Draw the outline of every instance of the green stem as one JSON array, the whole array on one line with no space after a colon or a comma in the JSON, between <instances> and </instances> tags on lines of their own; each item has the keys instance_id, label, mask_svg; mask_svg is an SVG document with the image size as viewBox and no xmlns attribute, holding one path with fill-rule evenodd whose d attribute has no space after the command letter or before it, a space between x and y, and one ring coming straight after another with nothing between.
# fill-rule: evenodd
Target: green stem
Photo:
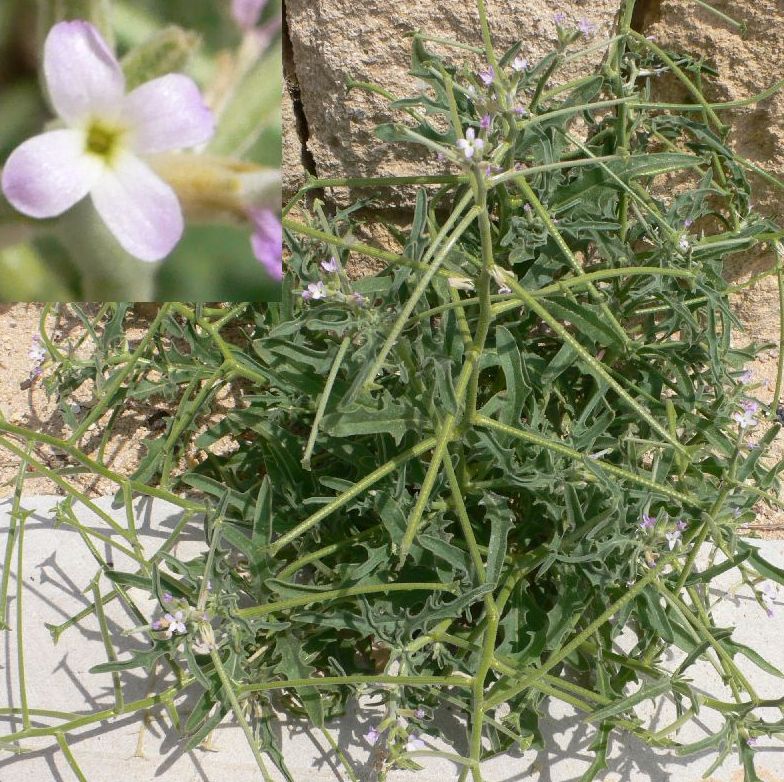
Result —
<instances>
[{"instance_id":1,"label":"green stem","mask_svg":"<svg viewBox=\"0 0 784 782\"><path fill-rule=\"evenodd\" d=\"M310 470L310 461L318 433L319 426L324 414L332 389L345 356L351 344L351 337L347 336L342 340L332 365L324 387L319 397L318 404L308 439L301 462L303 467Z\"/></svg>"},{"instance_id":2,"label":"green stem","mask_svg":"<svg viewBox=\"0 0 784 782\"><path fill-rule=\"evenodd\" d=\"M391 583L363 585L324 590L271 603L263 604L239 609L234 612L236 616L244 619L261 617L270 614L314 603L359 595L420 590L438 592L444 591L453 593L457 591L454 585L435 582L395 582Z\"/></svg>"},{"instance_id":3,"label":"green stem","mask_svg":"<svg viewBox=\"0 0 784 782\"><path fill-rule=\"evenodd\" d=\"M230 680L224 668L217 650L213 649L210 654L215 670L221 682L224 691L231 705L235 716L242 729L265 782L273 782L267 770L257 742L243 712L235 691L235 686Z\"/></svg>"},{"instance_id":4,"label":"green stem","mask_svg":"<svg viewBox=\"0 0 784 782\"><path fill-rule=\"evenodd\" d=\"M401 453L378 468L316 512L304 520L293 529L283 535L266 549L273 558L277 552L315 526L322 520L341 507L410 460L430 450L438 442L434 436L429 438Z\"/></svg>"}]
</instances>

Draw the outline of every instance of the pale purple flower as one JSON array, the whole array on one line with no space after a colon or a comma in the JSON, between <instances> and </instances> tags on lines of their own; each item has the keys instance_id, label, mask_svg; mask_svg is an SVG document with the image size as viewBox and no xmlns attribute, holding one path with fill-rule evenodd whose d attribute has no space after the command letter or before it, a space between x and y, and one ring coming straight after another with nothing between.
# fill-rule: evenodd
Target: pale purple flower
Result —
<instances>
[{"instance_id":1,"label":"pale purple flower","mask_svg":"<svg viewBox=\"0 0 784 782\"><path fill-rule=\"evenodd\" d=\"M487 69L479 72L479 77L485 86L490 86L493 82L495 78L495 72L493 66L489 66Z\"/></svg>"},{"instance_id":2,"label":"pale purple flower","mask_svg":"<svg viewBox=\"0 0 784 782\"><path fill-rule=\"evenodd\" d=\"M490 129L492 123L492 119L490 114L484 114L480 120L480 128L485 130Z\"/></svg>"},{"instance_id":3,"label":"pale purple flower","mask_svg":"<svg viewBox=\"0 0 784 782\"><path fill-rule=\"evenodd\" d=\"M322 270L328 273L338 273L339 265L337 260L334 256L329 259L322 261L320 264Z\"/></svg>"},{"instance_id":4,"label":"pale purple flower","mask_svg":"<svg viewBox=\"0 0 784 782\"><path fill-rule=\"evenodd\" d=\"M563 26L566 21L566 14L563 12L557 12L552 17L555 24L559 26Z\"/></svg>"},{"instance_id":5,"label":"pale purple flower","mask_svg":"<svg viewBox=\"0 0 784 782\"><path fill-rule=\"evenodd\" d=\"M420 720L424 719L426 715L425 710L424 708L420 706L416 710L415 714L416 718Z\"/></svg>"},{"instance_id":6,"label":"pale purple flower","mask_svg":"<svg viewBox=\"0 0 784 782\"><path fill-rule=\"evenodd\" d=\"M255 27L268 0L232 0L231 12L234 20L239 27L244 30L249 30Z\"/></svg>"},{"instance_id":7,"label":"pale purple flower","mask_svg":"<svg viewBox=\"0 0 784 782\"><path fill-rule=\"evenodd\" d=\"M514 113L518 116L520 117L527 116L529 112L526 108L519 106L513 109Z\"/></svg>"},{"instance_id":8,"label":"pale purple flower","mask_svg":"<svg viewBox=\"0 0 784 782\"><path fill-rule=\"evenodd\" d=\"M511 66L514 71L519 73L528 69L529 63L527 59L519 55L512 61Z\"/></svg>"},{"instance_id":9,"label":"pale purple flower","mask_svg":"<svg viewBox=\"0 0 784 782\"><path fill-rule=\"evenodd\" d=\"M681 251L684 252L688 251L690 244L688 238L685 236L681 236L678 242L678 246Z\"/></svg>"},{"instance_id":10,"label":"pale purple flower","mask_svg":"<svg viewBox=\"0 0 784 782\"><path fill-rule=\"evenodd\" d=\"M413 734L409 736L405 747L406 751L411 752L423 749L426 746L424 741L416 734Z\"/></svg>"},{"instance_id":11,"label":"pale purple flower","mask_svg":"<svg viewBox=\"0 0 784 782\"><path fill-rule=\"evenodd\" d=\"M525 203L523 207L523 210L525 213L530 215L533 209L530 203Z\"/></svg>"},{"instance_id":12,"label":"pale purple flower","mask_svg":"<svg viewBox=\"0 0 784 782\"><path fill-rule=\"evenodd\" d=\"M657 521L656 517L651 516L647 514L643 514L642 519L639 525L643 530L647 530L651 529L655 526Z\"/></svg>"},{"instance_id":13,"label":"pale purple flower","mask_svg":"<svg viewBox=\"0 0 784 782\"><path fill-rule=\"evenodd\" d=\"M171 602L174 600L173 595L169 592L167 591L162 594L162 601L165 603Z\"/></svg>"},{"instance_id":14,"label":"pale purple flower","mask_svg":"<svg viewBox=\"0 0 784 782\"><path fill-rule=\"evenodd\" d=\"M741 429L750 428L756 426L757 422L755 415L759 409L758 403L751 401L745 401L740 404L744 412L735 412L732 417L740 425Z\"/></svg>"},{"instance_id":15,"label":"pale purple flower","mask_svg":"<svg viewBox=\"0 0 784 782\"><path fill-rule=\"evenodd\" d=\"M283 236L282 225L278 217L274 211L269 209L250 209L249 214L255 229L251 239L252 248L255 256L262 264L269 276L277 282L283 279L282 255L282 240Z\"/></svg>"},{"instance_id":16,"label":"pale purple flower","mask_svg":"<svg viewBox=\"0 0 784 782\"><path fill-rule=\"evenodd\" d=\"M678 520L676 523L676 528L679 532L683 532L687 529L688 525L686 521L682 520Z\"/></svg>"},{"instance_id":17,"label":"pale purple flower","mask_svg":"<svg viewBox=\"0 0 784 782\"><path fill-rule=\"evenodd\" d=\"M326 298L328 294L328 290L322 281L308 284L307 288L301 294L302 298L306 300L317 300Z\"/></svg>"},{"instance_id":18,"label":"pale purple flower","mask_svg":"<svg viewBox=\"0 0 784 782\"><path fill-rule=\"evenodd\" d=\"M349 300L354 304L359 307L363 307L367 306L368 301L366 297L358 292L354 292L349 296Z\"/></svg>"},{"instance_id":19,"label":"pale purple flower","mask_svg":"<svg viewBox=\"0 0 784 782\"><path fill-rule=\"evenodd\" d=\"M184 612L178 609L174 614L166 613L163 618L167 621L166 636L167 638L171 638L175 633L179 634L183 634L187 633L187 628L184 619Z\"/></svg>"},{"instance_id":20,"label":"pale purple flower","mask_svg":"<svg viewBox=\"0 0 784 782\"><path fill-rule=\"evenodd\" d=\"M746 742L748 746L753 747L751 748L758 746L761 742L761 737L749 737Z\"/></svg>"},{"instance_id":21,"label":"pale purple flower","mask_svg":"<svg viewBox=\"0 0 784 782\"><path fill-rule=\"evenodd\" d=\"M679 543L682 533L678 530L675 530L665 533L665 537L668 543L669 549L673 550L675 546Z\"/></svg>"},{"instance_id":22,"label":"pale purple flower","mask_svg":"<svg viewBox=\"0 0 784 782\"><path fill-rule=\"evenodd\" d=\"M47 353L38 340L34 339L31 347L28 353L28 357L32 360L34 364L39 365L46 359Z\"/></svg>"},{"instance_id":23,"label":"pale purple flower","mask_svg":"<svg viewBox=\"0 0 784 782\"><path fill-rule=\"evenodd\" d=\"M683 224L685 228L687 228L691 227L693 223L693 219L691 218L686 218Z\"/></svg>"},{"instance_id":24,"label":"pale purple flower","mask_svg":"<svg viewBox=\"0 0 784 782\"><path fill-rule=\"evenodd\" d=\"M183 217L176 193L143 161L143 156L200 145L214 134L215 122L211 111L207 108L195 83L183 74L168 74L148 82L125 94L125 79L119 63L95 27L84 21L65 21L51 28L44 44L43 71L49 96L58 116L65 126L33 137L14 149L3 170L2 191L14 207L33 218L52 218L65 212L88 195L104 223L127 252L144 261L157 261L168 255L183 234Z\"/></svg>"},{"instance_id":25,"label":"pale purple flower","mask_svg":"<svg viewBox=\"0 0 784 782\"><path fill-rule=\"evenodd\" d=\"M501 285L498 289L498 293L503 295L510 294L512 293L512 289L509 286L505 285Z\"/></svg>"},{"instance_id":26,"label":"pale purple flower","mask_svg":"<svg viewBox=\"0 0 784 782\"><path fill-rule=\"evenodd\" d=\"M577 25L577 29L582 33L584 37L588 37L594 33L596 29L596 25L592 22L587 19L583 18L578 21Z\"/></svg>"},{"instance_id":27,"label":"pale purple flower","mask_svg":"<svg viewBox=\"0 0 784 782\"><path fill-rule=\"evenodd\" d=\"M163 629L162 621L159 619L155 619L151 624L151 629L157 631Z\"/></svg>"},{"instance_id":28,"label":"pale purple flower","mask_svg":"<svg viewBox=\"0 0 784 782\"><path fill-rule=\"evenodd\" d=\"M751 369L747 369L742 373L737 378L739 382L745 385L750 384L753 380L753 373Z\"/></svg>"},{"instance_id":29,"label":"pale purple flower","mask_svg":"<svg viewBox=\"0 0 784 782\"><path fill-rule=\"evenodd\" d=\"M777 596L778 592L777 588L770 582L765 582L760 589L760 596L767 613L770 618L774 615L775 600Z\"/></svg>"},{"instance_id":30,"label":"pale purple flower","mask_svg":"<svg viewBox=\"0 0 784 782\"><path fill-rule=\"evenodd\" d=\"M380 737L380 733L375 727L371 727L368 731L363 737L367 743L372 746L376 744L376 743Z\"/></svg>"},{"instance_id":31,"label":"pale purple flower","mask_svg":"<svg viewBox=\"0 0 784 782\"><path fill-rule=\"evenodd\" d=\"M473 127L469 127L466 131L464 139L459 139L457 142L457 147L463 150L464 155L467 160L470 160L477 152L481 154L481 152L484 146L484 141L480 138L476 138L476 133Z\"/></svg>"}]
</instances>

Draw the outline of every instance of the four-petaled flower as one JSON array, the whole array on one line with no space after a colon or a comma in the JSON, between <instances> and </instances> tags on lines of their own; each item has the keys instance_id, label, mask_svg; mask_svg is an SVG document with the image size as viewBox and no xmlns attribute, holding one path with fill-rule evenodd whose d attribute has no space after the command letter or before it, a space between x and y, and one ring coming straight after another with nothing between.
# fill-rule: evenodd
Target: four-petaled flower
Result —
<instances>
[{"instance_id":1,"label":"four-petaled flower","mask_svg":"<svg viewBox=\"0 0 784 782\"><path fill-rule=\"evenodd\" d=\"M183 234L183 218L177 195L140 157L201 144L213 135L215 124L211 111L207 108L195 83L183 74L168 74L143 84L126 95L122 68L94 26L82 20L57 23L50 31L44 45L43 72L54 109L65 126L28 139L12 152L3 170L2 189L7 199L22 213L35 218L58 217L89 194L99 215L123 248L132 255L144 261L157 261L168 255Z\"/></svg>"},{"instance_id":2,"label":"four-petaled flower","mask_svg":"<svg viewBox=\"0 0 784 782\"><path fill-rule=\"evenodd\" d=\"M283 235L281 223L274 211L270 209L250 209L249 214L255 230L251 238L251 244L255 256L262 264L269 276L278 282L283 278L282 255L282 239Z\"/></svg>"},{"instance_id":3,"label":"four-petaled flower","mask_svg":"<svg viewBox=\"0 0 784 782\"><path fill-rule=\"evenodd\" d=\"M309 283L306 289L302 291L301 295L304 300L317 300L326 298L328 295L328 291L322 280L314 283Z\"/></svg>"},{"instance_id":4,"label":"four-petaled flower","mask_svg":"<svg viewBox=\"0 0 784 782\"><path fill-rule=\"evenodd\" d=\"M460 139L457 141L457 145L463 152L466 159L469 160L474 157L475 153L481 153L484 146L484 141L480 138L476 138L476 133L473 127L469 127L466 131L464 139Z\"/></svg>"},{"instance_id":5,"label":"four-petaled flower","mask_svg":"<svg viewBox=\"0 0 784 782\"><path fill-rule=\"evenodd\" d=\"M493 66L489 66L486 70L479 72L479 77L485 86L490 86L493 82L495 78L495 72Z\"/></svg>"},{"instance_id":6,"label":"four-petaled flower","mask_svg":"<svg viewBox=\"0 0 784 782\"><path fill-rule=\"evenodd\" d=\"M485 130L490 129L492 123L492 119L490 114L484 114L480 120L480 128Z\"/></svg>"},{"instance_id":7,"label":"four-petaled flower","mask_svg":"<svg viewBox=\"0 0 784 782\"><path fill-rule=\"evenodd\" d=\"M420 720L424 719L426 715L425 709L421 706L416 709L415 714L416 718Z\"/></svg>"},{"instance_id":8,"label":"four-petaled flower","mask_svg":"<svg viewBox=\"0 0 784 782\"><path fill-rule=\"evenodd\" d=\"M28 357L32 360L35 365L40 364L47 358L47 352L40 343L40 338L37 336L33 338L33 342L29 351L28 352Z\"/></svg>"},{"instance_id":9,"label":"four-petaled flower","mask_svg":"<svg viewBox=\"0 0 784 782\"><path fill-rule=\"evenodd\" d=\"M517 72L521 72L527 70L529 66L529 63L527 59L519 55L514 58L511 64L512 69Z\"/></svg>"},{"instance_id":10,"label":"four-petaled flower","mask_svg":"<svg viewBox=\"0 0 784 782\"><path fill-rule=\"evenodd\" d=\"M328 273L337 273L339 267L337 259L335 257L331 257L330 259L322 261L320 264L322 270Z\"/></svg>"},{"instance_id":11,"label":"four-petaled flower","mask_svg":"<svg viewBox=\"0 0 784 782\"><path fill-rule=\"evenodd\" d=\"M675 530L665 533L665 537L668 543L669 549L673 550L675 546L679 543L682 534L680 530Z\"/></svg>"},{"instance_id":12,"label":"four-petaled flower","mask_svg":"<svg viewBox=\"0 0 784 782\"><path fill-rule=\"evenodd\" d=\"M416 751L422 749L426 746L424 741L415 734L411 734L413 735L409 736L406 745L406 751L411 752Z\"/></svg>"},{"instance_id":13,"label":"four-petaled flower","mask_svg":"<svg viewBox=\"0 0 784 782\"><path fill-rule=\"evenodd\" d=\"M371 727L368 731L363 737L371 746L375 745L378 740L380 736L379 732L375 727Z\"/></svg>"},{"instance_id":14,"label":"four-petaled flower","mask_svg":"<svg viewBox=\"0 0 784 782\"><path fill-rule=\"evenodd\" d=\"M687 529L688 525L686 521L682 520L678 520L676 523L676 529L681 532L683 532Z\"/></svg>"},{"instance_id":15,"label":"four-petaled flower","mask_svg":"<svg viewBox=\"0 0 784 782\"><path fill-rule=\"evenodd\" d=\"M187 628L184 619L184 612L178 609L174 614L166 613L164 617L168 624L166 628L165 634L167 638L171 638L175 633L179 634L183 634L187 633Z\"/></svg>"},{"instance_id":16,"label":"four-petaled flower","mask_svg":"<svg viewBox=\"0 0 784 782\"><path fill-rule=\"evenodd\" d=\"M758 403L751 401L743 401L741 405L743 412L735 412L733 415L733 419L740 425L741 429L750 428L756 426L757 422L755 415L759 409Z\"/></svg>"},{"instance_id":17,"label":"four-petaled flower","mask_svg":"<svg viewBox=\"0 0 784 782\"><path fill-rule=\"evenodd\" d=\"M642 519L639 525L642 529L647 530L651 529L655 526L657 521L656 517L647 514L643 514Z\"/></svg>"},{"instance_id":18,"label":"four-petaled flower","mask_svg":"<svg viewBox=\"0 0 784 782\"><path fill-rule=\"evenodd\" d=\"M586 38L593 34L596 28L596 25L587 19L583 18L578 21L577 28Z\"/></svg>"}]
</instances>

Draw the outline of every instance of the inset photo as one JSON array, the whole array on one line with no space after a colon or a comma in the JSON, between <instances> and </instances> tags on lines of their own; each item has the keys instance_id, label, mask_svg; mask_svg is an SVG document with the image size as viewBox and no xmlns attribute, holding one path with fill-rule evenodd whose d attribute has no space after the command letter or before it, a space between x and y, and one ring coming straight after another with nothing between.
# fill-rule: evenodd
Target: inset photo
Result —
<instances>
[{"instance_id":1,"label":"inset photo","mask_svg":"<svg viewBox=\"0 0 784 782\"><path fill-rule=\"evenodd\" d=\"M281 0L42 0L36 3L8 0L0 9L0 301L279 301L281 284Z\"/></svg>"}]
</instances>

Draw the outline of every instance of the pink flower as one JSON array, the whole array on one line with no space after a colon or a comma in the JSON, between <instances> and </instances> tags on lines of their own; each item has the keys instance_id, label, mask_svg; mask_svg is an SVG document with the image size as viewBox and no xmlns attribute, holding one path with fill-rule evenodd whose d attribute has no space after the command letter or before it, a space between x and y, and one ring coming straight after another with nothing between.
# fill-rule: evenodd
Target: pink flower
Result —
<instances>
[{"instance_id":1,"label":"pink flower","mask_svg":"<svg viewBox=\"0 0 784 782\"><path fill-rule=\"evenodd\" d=\"M7 199L22 213L35 218L53 218L65 212L89 194L98 213L125 251L144 261L156 261L168 255L183 234L183 216L175 192L146 164L142 156L199 145L209 139L214 131L214 119L194 82L182 74L169 74L145 83L125 95L125 81L120 65L96 29L84 20L58 23L50 30L44 45L43 73L54 109L66 127L42 133L24 142L11 154L3 170L2 189Z\"/></svg>"},{"instance_id":2,"label":"pink flower","mask_svg":"<svg viewBox=\"0 0 784 782\"><path fill-rule=\"evenodd\" d=\"M484 146L484 141L480 138L476 138L476 133L473 127L469 127L465 133L465 138L457 140L457 147L462 150L466 159L469 160L473 157L476 152L482 153L481 152Z\"/></svg>"},{"instance_id":3,"label":"pink flower","mask_svg":"<svg viewBox=\"0 0 784 782\"><path fill-rule=\"evenodd\" d=\"M283 280L282 259L282 225L276 214L270 209L251 209L249 214L256 230L251 238L251 242L254 254L263 265L270 277L277 281Z\"/></svg>"},{"instance_id":4,"label":"pink flower","mask_svg":"<svg viewBox=\"0 0 784 782\"><path fill-rule=\"evenodd\" d=\"M656 517L651 516L647 514L642 514L642 520L639 525L643 530L651 529L655 526L657 521Z\"/></svg>"},{"instance_id":5,"label":"pink flower","mask_svg":"<svg viewBox=\"0 0 784 782\"><path fill-rule=\"evenodd\" d=\"M371 727L368 731L363 737L367 742L371 746L375 745L378 740L380 736L379 732L375 727Z\"/></svg>"},{"instance_id":6,"label":"pink flower","mask_svg":"<svg viewBox=\"0 0 784 782\"><path fill-rule=\"evenodd\" d=\"M493 82L495 78L495 72L493 66L489 66L486 70L480 72L479 76L481 80L485 86L490 86Z\"/></svg>"},{"instance_id":7,"label":"pink flower","mask_svg":"<svg viewBox=\"0 0 784 782\"><path fill-rule=\"evenodd\" d=\"M267 3L267 0L232 0L231 12L235 22L238 26L244 30L251 30L258 22L262 12Z\"/></svg>"}]
</instances>

